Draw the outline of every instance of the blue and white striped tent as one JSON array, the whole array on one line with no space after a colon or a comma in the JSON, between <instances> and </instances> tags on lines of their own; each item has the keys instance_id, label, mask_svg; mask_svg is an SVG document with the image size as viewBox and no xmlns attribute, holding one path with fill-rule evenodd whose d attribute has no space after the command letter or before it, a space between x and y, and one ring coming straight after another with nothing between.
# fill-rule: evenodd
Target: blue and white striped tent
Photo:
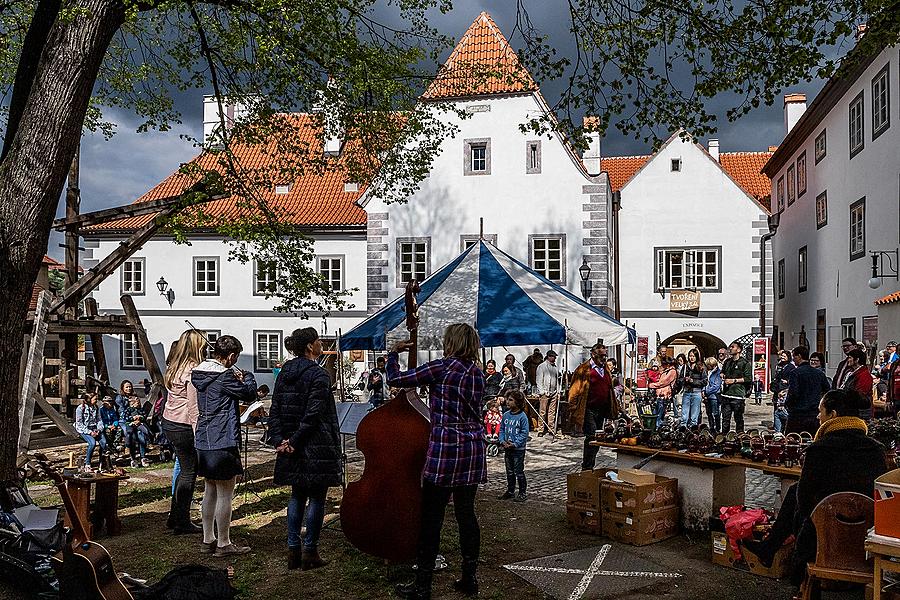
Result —
<instances>
[{"instance_id":1,"label":"blue and white striped tent","mask_svg":"<svg viewBox=\"0 0 900 600\"><path fill-rule=\"evenodd\" d=\"M471 324L478 330L483 347L564 344L591 346L600 338L609 346L634 341L634 331L531 269L494 246L482 240L467 250L422 282L417 297L420 319L418 346L421 351L442 349L443 332L449 324L460 322ZM404 300L402 296L340 337L340 350L385 350L391 340L406 339Z\"/></svg>"}]
</instances>

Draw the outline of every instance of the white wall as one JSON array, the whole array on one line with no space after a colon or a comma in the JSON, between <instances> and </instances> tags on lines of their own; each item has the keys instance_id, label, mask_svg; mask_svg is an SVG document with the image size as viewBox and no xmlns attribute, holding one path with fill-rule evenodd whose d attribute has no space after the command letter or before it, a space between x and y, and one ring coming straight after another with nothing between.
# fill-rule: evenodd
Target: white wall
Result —
<instances>
[{"instance_id":1,"label":"white wall","mask_svg":"<svg viewBox=\"0 0 900 600\"><path fill-rule=\"evenodd\" d=\"M877 315L874 300L896 290L899 286L895 279L885 279L881 289L873 290L866 286L871 274L871 250L896 250L900 244L900 151L900 87L898 83L898 49L894 47L882 52L836 104L772 180L773 208L776 204L775 188L778 179L804 150L807 157L808 191L782 212L779 230L774 239L774 264L784 257L786 270L786 296L776 300L776 324L784 334L786 347L794 345L799 341L798 333L803 325L812 348L816 348L816 314L818 309L826 309L827 333L826 347L830 370L835 367L840 356L841 319L854 319L857 339L862 337L862 317ZM872 78L889 63L890 127L876 139L872 139ZM862 197L866 197L866 256L851 261L849 253L849 206ZM849 104L860 92L864 91L864 149L849 159ZM803 245L808 247L808 289L801 293L798 284L798 252ZM828 208L827 225L817 230L815 207L816 196L827 190ZM814 139L823 129L827 130L827 155L819 164L815 164ZM879 331L879 348L889 339Z\"/></svg>"},{"instance_id":2,"label":"white wall","mask_svg":"<svg viewBox=\"0 0 900 600\"><path fill-rule=\"evenodd\" d=\"M619 213L620 243L620 298L623 318L636 325L638 335L650 337L652 346L657 332L661 340L684 331L701 331L722 339L725 344L759 326L759 259L753 254L759 251L759 243L754 241L759 225L765 221L765 211L742 191L707 153L692 143L675 138L665 146L621 190L622 207ZM663 297L655 291L656 261L654 247L721 246L721 292L701 291L701 309L697 317L669 312L669 293ZM675 158L681 158L681 172L671 172L671 161Z\"/></svg>"}]
</instances>

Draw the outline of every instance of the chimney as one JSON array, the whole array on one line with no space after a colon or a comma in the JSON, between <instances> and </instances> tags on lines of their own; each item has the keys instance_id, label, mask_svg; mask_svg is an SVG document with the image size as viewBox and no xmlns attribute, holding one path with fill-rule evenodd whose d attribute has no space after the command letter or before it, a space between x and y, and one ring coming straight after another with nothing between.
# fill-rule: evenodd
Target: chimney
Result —
<instances>
[{"instance_id":1,"label":"chimney","mask_svg":"<svg viewBox=\"0 0 900 600\"><path fill-rule=\"evenodd\" d=\"M600 120L598 116L584 116L583 121L584 134L588 141L588 148L583 152L582 160L585 168L589 175L594 176L599 175L601 171L601 155Z\"/></svg>"},{"instance_id":2,"label":"chimney","mask_svg":"<svg viewBox=\"0 0 900 600\"><path fill-rule=\"evenodd\" d=\"M784 115L785 135L787 135L796 124L802 116L806 109L806 95L801 93L793 93L784 95Z\"/></svg>"},{"instance_id":3,"label":"chimney","mask_svg":"<svg viewBox=\"0 0 900 600\"><path fill-rule=\"evenodd\" d=\"M330 75L325 90L317 91L317 98L313 108L313 112L322 114L323 134L323 151L326 156L338 156L342 150L344 132L338 108L334 103L334 99L329 98L329 92L334 91L337 84Z\"/></svg>"},{"instance_id":4,"label":"chimney","mask_svg":"<svg viewBox=\"0 0 900 600\"><path fill-rule=\"evenodd\" d=\"M720 159L720 154L719 139L710 139L708 142L708 151L712 158L718 162Z\"/></svg>"}]
</instances>

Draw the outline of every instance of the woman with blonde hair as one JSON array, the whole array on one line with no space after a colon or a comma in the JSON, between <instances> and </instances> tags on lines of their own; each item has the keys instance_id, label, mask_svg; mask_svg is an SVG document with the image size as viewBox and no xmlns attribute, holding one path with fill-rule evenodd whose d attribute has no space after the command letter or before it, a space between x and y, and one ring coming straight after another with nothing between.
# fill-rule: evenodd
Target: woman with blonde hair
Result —
<instances>
[{"instance_id":1,"label":"woman with blonde hair","mask_svg":"<svg viewBox=\"0 0 900 600\"><path fill-rule=\"evenodd\" d=\"M423 500L415 579L412 583L396 586L401 598L430 599L433 570L440 543L440 534L447 504L452 495L462 557L462 578L454 583L455 590L467 595L478 595L476 571L480 548L480 530L475 510L475 501L478 484L486 482L485 443L481 415L484 386L484 375L477 362L480 341L477 331L467 324L459 323L448 326L443 339L444 357L400 373L398 352L411 350L410 342L398 342L388 355L386 367L388 383L393 387L410 388L428 384L432 428L423 476Z\"/></svg>"},{"instance_id":2,"label":"woman with blonde hair","mask_svg":"<svg viewBox=\"0 0 900 600\"><path fill-rule=\"evenodd\" d=\"M186 330L171 349L164 379L167 392L167 399L163 413L162 430L174 448L180 468L175 481L167 526L177 534L198 533L203 529L190 521L190 509L197 477L197 453L194 442L194 433L198 418L197 391L191 383L191 370L203 361L207 342L201 333L195 330Z\"/></svg>"}]
</instances>

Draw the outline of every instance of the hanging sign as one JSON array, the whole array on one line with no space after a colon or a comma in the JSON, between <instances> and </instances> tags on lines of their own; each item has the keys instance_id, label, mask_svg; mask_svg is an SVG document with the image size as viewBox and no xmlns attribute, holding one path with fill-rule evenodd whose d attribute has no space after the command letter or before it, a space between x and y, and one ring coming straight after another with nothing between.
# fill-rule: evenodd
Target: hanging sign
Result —
<instances>
[{"instance_id":1,"label":"hanging sign","mask_svg":"<svg viewBox=\"0 0 900 600\"><path fill-rule=\"evenodd\" d=\"M763 393L768 392L769 382L769 337L762 337L754 339L753 347L753 386L759 385Z\"/></svg>"},{"instance_id":2,"label":"hanging sign","mask_svg":"<svg viewBox=\"0 0 900 600\"><path fill-rule=\"evenodd\" d=\"M688 290L672 290L669 295L670 305L670 312L681 312L698 311L700 308L700 292Z\"/></svg>"}]
</instances>

